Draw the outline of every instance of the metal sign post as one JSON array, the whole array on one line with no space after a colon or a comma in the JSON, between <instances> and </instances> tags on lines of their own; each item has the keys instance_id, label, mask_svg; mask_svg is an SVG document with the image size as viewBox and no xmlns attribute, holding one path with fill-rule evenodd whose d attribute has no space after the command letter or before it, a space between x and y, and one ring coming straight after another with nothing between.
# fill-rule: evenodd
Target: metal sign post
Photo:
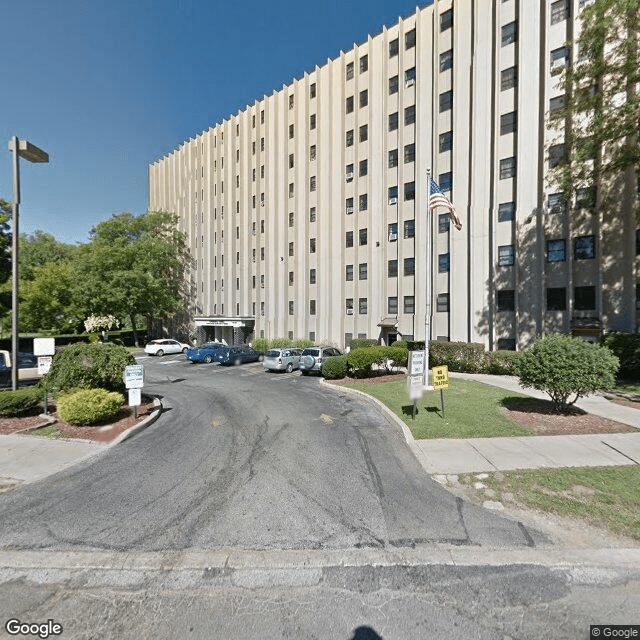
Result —
<instances>
[{"instance_id":1,"label":"metal sign post","mask_svg":"<svg viewBox=\"0 0 640 640\"><path fill-rule=\"evenodd\" d=\"M415 420L416 407L417 401L422 397L424 390L424 382L425 354L423 351L410 351L408 360L409 366L409 370L407 378L407 390L409 398L413 401L412 415L412 419Z\"/></svg>"},{"instance_id":2,"label":"metal sign post","mask_svg":"<svg viewBox=\"0 0 640 640\"><path fill-rule=\"evenodd\" d=\"M131 365L126 367L123 376L125 386L128 390L129 402L129 406L133 407L133 414L135 419L137 419L137 408L141 403L141 388L143 387L144 379L144 365Z\"/></svg>"},{"instance_id":3,"label":"metal sign post","mask_svg":"<svg viewBox=\"0 0 640 640\"><path fill-rule=\"evenodd\" d=\"M448 366L432 367L432 380L434 389L440 389L442 417L445 418L443 389L447 388L449 387Z\"/></svg>"}]
</instances>

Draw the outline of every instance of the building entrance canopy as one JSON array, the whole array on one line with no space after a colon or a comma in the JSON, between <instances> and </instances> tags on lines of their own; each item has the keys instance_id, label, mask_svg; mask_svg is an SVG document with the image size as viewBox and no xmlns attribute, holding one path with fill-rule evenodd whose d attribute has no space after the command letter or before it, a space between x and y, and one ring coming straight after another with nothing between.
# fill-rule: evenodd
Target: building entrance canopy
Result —
<instances>
[{"instance_id":1,"label":"building entrance canopy","mask_svg":"<svg viewBox=\"0 0 640 640\"><path fill-rule=\"evenodd\" d=\"M196 327L226 327L237 328L253 326L254 322L254 317L235 317L213 316L211 317L198 317L194 318L194 323Z\"/></svg>"}]
</instances>

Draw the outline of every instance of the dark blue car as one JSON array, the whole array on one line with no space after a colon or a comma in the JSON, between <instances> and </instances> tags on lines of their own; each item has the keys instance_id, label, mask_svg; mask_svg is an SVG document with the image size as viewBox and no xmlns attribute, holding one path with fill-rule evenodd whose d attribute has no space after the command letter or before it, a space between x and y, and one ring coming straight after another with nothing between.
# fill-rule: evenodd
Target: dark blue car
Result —
<instances>
[{"instance_id":1,"label":"dark blue car","mask_svg":"<svg viewBox=\"0 0 640 640\"><path fill-rule=\"evenodd\" d=\"M232 345L221 350L216 353L215 358L220 364L231 365L238 365L245 362L249 362L262 361L264 354L253 349L247 345Z\"/></svg>"},{"instance_id":2,"label":"dark blue car","mask_svg":"<svg viewBox=\"0 0 640 640\"><path fill-rule=\"evenodd\" d=\"M227 348L227 346L222 343L214 342L210 342L198 347L188 349L185 354L186 358L195 363L200 362L210 363L214 361L216 355L219 351Z\"/></svg>"}]
</instances>

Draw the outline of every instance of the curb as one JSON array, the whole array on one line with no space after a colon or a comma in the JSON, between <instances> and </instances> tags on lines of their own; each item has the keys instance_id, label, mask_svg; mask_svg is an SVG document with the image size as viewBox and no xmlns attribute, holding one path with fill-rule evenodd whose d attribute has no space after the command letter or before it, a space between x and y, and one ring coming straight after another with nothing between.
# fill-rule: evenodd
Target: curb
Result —
<instances>
[{"instance_id":1,"label":"curb","mask_svg":"<svg viewBox=\"0 0 640 640\"><path fill-rule=\"evenodd\" d=\"M163 409L161 401L158 397L154 397L154 406L156 407L150 416L126 430L111 442L107 444L108 448L114 446L126 440L144 429L157 420Z\"/></svg>"}]
</instances>

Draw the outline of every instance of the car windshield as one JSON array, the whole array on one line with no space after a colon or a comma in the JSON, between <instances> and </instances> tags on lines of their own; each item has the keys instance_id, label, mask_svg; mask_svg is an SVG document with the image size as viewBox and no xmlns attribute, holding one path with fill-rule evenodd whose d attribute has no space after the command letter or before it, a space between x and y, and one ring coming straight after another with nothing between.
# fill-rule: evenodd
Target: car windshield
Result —
<instances>
[{"instance_id":1,"label":"car windshield","mask_svg":"<svg viewBox=\"0 0 640 640\"><path fill-rule=\"evenodd\" d=\"M223 346L218 343L206 343L201 348L211 349L215 349L222 348L220 347Z\"/></svg>"},{"instance_id":2,"label":"car windshield","mask_svg":"<svg viewBox=\"0 0 640 640\"><path fill-rule=\"evenodd\" d=\"M266 353L266 357L279 357L280 355L280 351L278 350L270 350Z\"/></svg>"},{"instance_id":3,"label":"car windshield","mask_svg":"<svg viewBox=\"0 0 640 640\"><path fill-rule=\"evenodd\" d=\"M320 356L320 350L315 348L308 348L303 351L302 355Z\"/></svg>"}]
</instances>

